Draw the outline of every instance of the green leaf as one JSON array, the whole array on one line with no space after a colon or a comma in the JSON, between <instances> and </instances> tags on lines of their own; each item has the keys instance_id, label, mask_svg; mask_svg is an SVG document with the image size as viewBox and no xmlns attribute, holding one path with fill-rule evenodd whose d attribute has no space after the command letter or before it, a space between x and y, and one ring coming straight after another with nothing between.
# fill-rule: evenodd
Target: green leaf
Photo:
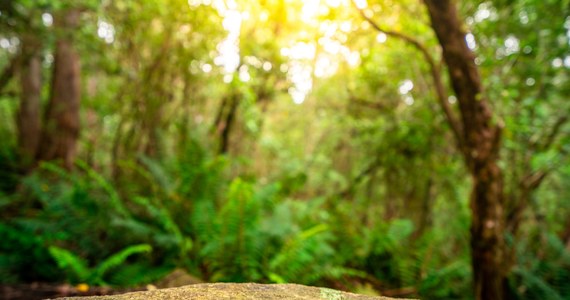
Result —
<instances>
[{"instance_id":1,"label":"green leaf","mask_svg":"<svg viewBox=\"0 0 570 300\"><path fill-rule=\"evenodd\" d=\"M59 268L66 271L70 271L75 278L76 278L77 282L85 282L89 278L91 273L85 260L69 251L55 246L49 247L49 252L57 263Z\"/></svg>"},{"instance_id":2,"label":"green leaf","mask_svg":"<svg viewBox=\"0 0 570 300\"><path fill-rule=\"evenodd\" d=\"M135 254L148 252L152 251L152 247L147 244L136 245L130 246L126 248L106 259L95 269L92 275L92 279L98 283L103 283L102 278L106 272L115 267L119 266L124 263L128 257Z\"/></svg>"}]
</instances>

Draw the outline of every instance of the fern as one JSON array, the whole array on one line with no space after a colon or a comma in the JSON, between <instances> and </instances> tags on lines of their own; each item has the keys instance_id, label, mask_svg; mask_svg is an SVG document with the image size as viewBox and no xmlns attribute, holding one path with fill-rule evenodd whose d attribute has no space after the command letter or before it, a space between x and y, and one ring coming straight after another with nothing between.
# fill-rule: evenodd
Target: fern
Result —
<instances>
[{"instance_id":1,"label":"fern","mask_svg":"<svg viewBox=\"0 0 570 300\"><path fill-rule=\"evenodd\" d=\"M331 245L332 237L329 231L329 226L325 224L320 224L302 231L285 243L280 251L276 253L269 263L270 274L272 279L287 282L301 282L309 284L314 284L323 279L338 279L344 276L363 276L363 273L354 269L345 267L335 266L335 252Z\"/></svg>"},{"instance_id":2,"label":"fern","mask_svg":"<svg viewBox=\"0 0 570 300\"><path fill-rule=\"evenodd\" d=\"M271 269L278 269L284 266L290 266L294 261L300 257L308 257L306 252L304 252L307 244L306 245L306 241L317 235L328 230L328 228L325 224L321 224L309 229L302 232L296 237L290 240L285 244L283 248L273 259L270 264ZM300 263L303 264L304 260Z\"/></svg>"},{"instance_id":3,"label":"fern","mask_svg":"<svg viewBox=\"0 0 570 300\"><path fill-rule=\"evenodd\" d=\"M168 275L174 269L174 265L167 264L157 267L146 261L123 265L119 268L106 276L108 283L118 286L138 286L151 283L156 282Z\"/></svg>"},{"instance_id":4,"label":"fern","mask_svg":"<svg viewBox=\"0 0 570 300\"><path fill-rule=\"evenodd\" d=\"M69 272L75 282L84 282L88 281L91 276L91 271L88 266L87 261L67 250L53 246L49 247L49 251L52 256L57 263L59 268L63 270Z\"/></svg>"},{"instance_id":5,"label":"fern","mask_svg":"<svg viewBox=\"0 0 570 300\"><path fill-rule=\"evenodd\" d=\"M566 299L570 298L570 288L567 283L570 282L570 254L558 237L553 234L541 231L538 228L530 235L539 237L542 241L542 245L535 250L534 247L538 246L535 239L531 238L521 241L517 246L517 253L518 263L513 270L513 273L509 281L512 292L522 299ZM534 253L536 251L541 254Z\"/></svg>"},{"instance_id":6,"label":"fern","mask_svg":"<svg viewBox=\"0 0 570 300\"><path fill-rule=\"evenodd\" d=\"M526 299L542 299L561 300L565 299L549 284L545 281L539 276L531 271L526 270L517 267L513 269L513 275L520 277L522 286L518 290L519 294Z\"/></svg>"},{"instance_id":7,"label":"fern","mask_svg":"<svg viewBox=\"0 0 570 300\"><path fill-rule=\"evenodd\" d=\"M147 244L143 244L137 245L130 246L113 255L102 262L94 269L92 275L94 278L94 280L98 280L102 283L102 279L105 273L111 269L119 266L125 263L127 258L135 254L146 253L152 251L152 247Z\"/></svg>"},{"instance_id":8,"label":"fern","mask_svg":"<svg viewBox=\"0 0 570 300\"><path fill-rule=\"evenodd\" d=\"M172 194L174 192L175 188L173 181L169 176L166 170L158 163L152 159L146 156L142 155L138 155L138 158L146 168L149 172L153 180L149 183L153 184L156 182L161 189L168 195Z\"/></svg>"},{"instance_id":9,"label":"fern","mask_svg":"<svg viewBox=\"0 0 570 300\"><path fill-rule=\"evenodd\" d=\"M161 205L160 203L154 202L147 198L135 196L132 201L147 211L150 216L151 224L129 219L120 220L115 223L119 225L130 228L136 232L140 233L144 236L151 236L158 247L171 248L177 248L178 250L180 259L184 260L193 246L193 243L191 238L184 235L178 224L173 218L170 211Z\"/></svg>"},{"instance_id":10,"label":"fern","mask_svg":"<svg viewBox=\"0 0 570 300\"><path fill-rule=\"evenodd\" d=\"M105 178L95 171L85 163L81 161L78 161L77 164L79 166L85 171L86 171L90 179L94 180L104 191L108 193L110 203L116 212L120 215L124 217L129 215L128 210L124 206L117 192L113 187Z\"/></svg>"},{"instance_id":11,"label":"fern","mask_svg":"<svg viewBox=\"0 0 570 300\"><path fill-rule=\"evenodd\" d=\"M93 285L104 285L108 284L104 280L104 276L110 269L118 267L125 263L130 256L141 253L150 252L152 249L150 245L143 244L130 246L122 250L106 259L93 268L89 268L86 260L78 256L67 250L53 246L49 247L49 252L57 263L59 268L69 273L73 281L77 283L87 283Z\"/></svg>"}]
</instances>

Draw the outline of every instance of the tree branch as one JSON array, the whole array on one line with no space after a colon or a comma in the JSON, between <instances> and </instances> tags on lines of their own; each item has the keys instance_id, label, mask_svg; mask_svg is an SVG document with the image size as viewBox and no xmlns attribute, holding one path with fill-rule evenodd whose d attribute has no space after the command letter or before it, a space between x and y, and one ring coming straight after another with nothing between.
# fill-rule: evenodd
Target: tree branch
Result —
<instances>
[{"instance_id":1,"label":"tree branch","mask_svg":"<svg viewBox=\"0 0 570 300\"><path fill-rule=\"evenodd\" d=\"M339 196L343 197L347 197L348 195L352 193L356 185L357 185L368 175L369 175L375 171L379 167L381 162L379 157L378 157L373 161L355 177L347 188L339 193Z\"/></svg>"},{"instance_id":2,"label":"tree branch","mask_svg":"<svg viewBox=\"0 0 570 300\"><path fill-rule=\"evenodd\" d=\"M382 111L386 109L386 105L382 104L384 103L370 101L357 97L350 89L346 89L349 96L350 103L348 104L354 104L364 106L378 110Z\"/></svg>"},{"instance_id":3,"label":"tree branch","mask_svg":"<svg viewBox=\"0 0 570 300\"><path fill-rule=\"evenodd\" d=\"M463 129L461 124L455 115L448 101L448 97L445 86L442 79L441 70L441 64L436 62L434 58L423 44L415 38L399 32L385 29L381 27L373 20L365 14L365 12L356 5L355 0L351 0L353 4L359 12L362 17L377 31L398 39L403 41L411 45L421 53L430 67L430 71L434 85L437 99L445 114L459 147L463 151L465 143L464 142L462 133Z\"/></svg>"},{"instance_id":4,"label":"tree branch","mask_svg":"<svg viewBox=\"0 0 570 300\"><path fill-rule=\"evenodd\" d=\"M551 147L554 142L559 134L561 130L566 123L569 119L567 115L561 115L557 120L552 128L550 132L547 136L544 142L540 147L540 150L545 150Z\"/></svg>"},{"instance_id":5,"label":"tree branch","mask_svg":"<svg viewBox=\"0 0 570 300\"><path fill-rule=\"evenodd\" d=\"M546 177L550 172L550 170L542 170L531 173L523 178L521 184L524 188L530 190L528 191L533 191L537 189Z\"/></svg>"}]
</instances>

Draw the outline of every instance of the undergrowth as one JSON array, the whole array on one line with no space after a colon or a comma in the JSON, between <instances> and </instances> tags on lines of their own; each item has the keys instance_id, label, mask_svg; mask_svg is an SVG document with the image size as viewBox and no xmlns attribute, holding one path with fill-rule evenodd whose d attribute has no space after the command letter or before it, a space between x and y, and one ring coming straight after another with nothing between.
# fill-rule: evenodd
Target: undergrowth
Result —
<instances>
[{"instance_id":1,"label":"undergrowth","mask_svg":"<svg viewBox=\"0 0 570 300\"><path fill-rule=\"evenodd\" d=\"M64 281L97 285L132 286L157 281L175 268L182 268L206 281L296 283L354 289L370 284L379 291L409 289L408 296L417 296L423 299L460 299L470 294L471 283L468 247L468 220L451 216L436 222L419 236L413 237L417 229L413 221L404 217L387 220L379 218L365 225L355 213L357 204L324 197L302 200L296 198L287 178L261 184L254 177L237 176L228 180L228 161L222 157L210 157L196 144L190 144L176 160L162 161L143 156L122 164L130 167L121 175L127 177L117 181L81 162L72 174L50 163L45 163L32 174L22 179L17 192L0 196L4 217L0 225L0 277L3 283L42 281ZM570 256L558 237L535 230L533 236L519 244L517 250L518 262L509 281L514 299L570 299ZM126 187L112 182L129 182L133 185ZM537 249L536 238L544 246Z\"/></svg>"}]
</instances>

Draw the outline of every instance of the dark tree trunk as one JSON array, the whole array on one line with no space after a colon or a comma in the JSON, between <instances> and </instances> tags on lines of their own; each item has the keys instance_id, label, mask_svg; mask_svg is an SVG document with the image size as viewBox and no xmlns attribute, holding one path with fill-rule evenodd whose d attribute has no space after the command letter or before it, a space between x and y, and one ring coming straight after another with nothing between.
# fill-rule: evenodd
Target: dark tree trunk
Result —
<instances>
[{"instance_id":1,"label":"dark tree trunk","mask_svg":"<svg viewBox=\"0 0 570 300\"><path fill-rule=\"evenodd\" d=\"M482 88L480 75L474 60L474 55L467 46L462 24L457 14L457 8L452 0L425 0L433 27L443 51L443 57L446 63L452 85L457 97L461 115L462 135L459 145L473 182L473 187L470 201L472 221L471 230L472 265L475 294L476 299L493 300L504 298L503 284L506 278L504 230L505 230L503 183L502 172L497 163L500 143L500 126L493 124L491 108Z\"/></svg>"},{"instance_id":2,"label":"dark tree trunk","mask_svg":"<svg viewBox=\"0 0 570 300\"><path fill-rule=\"evenodd\" d=\"M235 119L238 106L238 100L236 95L232 95L230 101L230 107L225 119L223 128L221 133L221 137L219 152L221 154L225 154L229 151L230 137L231 131L234 124L234 119Z\"/></svg>"},{"instance_id":3,"label":"dark tree trunk","mask_svg":"<svg viewBox=\"0 0 570 300\"><path fill-rule=\"evenodd\" d=\"M226 154L229 150L230 136L239 103L237 96L238 95L232 94L222 100L222 102L214 123L213 130L218 139L218 154Z\"/></svg>"},{"instance_id":4,"label":"dark tree trunk","mask_svg":"<svg viewBox=\"0 0 570 300\"><path fill-rule=\"evenodd\" d=\"M37 160L61 160L67 169L71 169L76 155L77 140L79 136L80 124L79 110L80 106L80 61L79 56L73 46L73 32L79 24L80 10L70 9L56 19L56 25L61 31L56 43L51 93L44 120L44 126Z\"/></svg>"},{"instance_id":5,"label":"dark tree trunk","mask_svg":"<svg viewBox=\"0 0 570 300\"><path fill-rule=\"evenodd\" d=\"M23 37L22 41L19 70L20 71L21 97L20 105L17 117L18 143L18 149L21 167L27 172L33 164L40 140L41 130L41 117L40 113L41 101L42 72L41 59L41 43L31 35Z\"/></svg>"}]
</instances>

